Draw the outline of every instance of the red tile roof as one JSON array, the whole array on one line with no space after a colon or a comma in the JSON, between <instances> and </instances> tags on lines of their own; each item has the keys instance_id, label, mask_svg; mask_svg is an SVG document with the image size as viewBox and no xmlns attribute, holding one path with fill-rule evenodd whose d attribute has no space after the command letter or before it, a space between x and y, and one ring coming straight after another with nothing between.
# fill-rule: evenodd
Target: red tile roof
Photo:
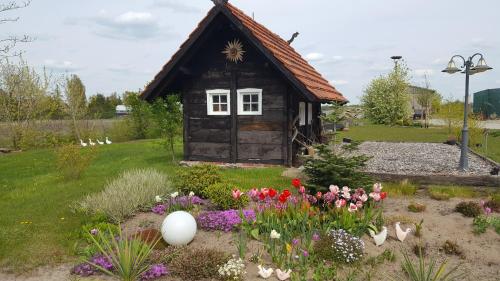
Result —
<instances>
[{"instance_id":1,"label":"red tile roof","mask_svg":"<svg viewBox=\"0 0 500 281\"><path fill-rule=\"evenodd\" d=\"M298 54L290 44L279 36L260 24L231 4L227 3L226 6L233 15L239 19L242 23L272 54L278 60L315 96L321 100L347 102L346 98L323 78L309 63Z\"/></svg>"},{"instance_id":2,"label":"red tile roof","mask_svg":"<svg viewBox=\"0 0 500 281\"><path fill-rule=\"evenodd\" d=\"M247 29L282 66L310 93L320 101L335 101L344 103L348 100L331 85L304 59L282 38L254 20L232 5L226 2L225 8ZM141 95L148 100L154 89L160 85L161 81L168 73L172 68L178 59L185 53L187 48L195 41L208 22L215 16L217 6L215 6L199 24L189 37L180 47L170 60L147 86Z\"/></svg>"}]
</instances>

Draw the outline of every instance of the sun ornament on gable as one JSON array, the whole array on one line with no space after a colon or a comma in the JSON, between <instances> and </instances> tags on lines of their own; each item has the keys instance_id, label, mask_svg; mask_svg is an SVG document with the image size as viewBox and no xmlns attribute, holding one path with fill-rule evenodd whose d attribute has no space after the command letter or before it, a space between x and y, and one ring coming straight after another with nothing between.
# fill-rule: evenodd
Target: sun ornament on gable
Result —
<instances>
[{"instance_id":1,"label":"sun ornament on gable","mask_svg":"<svg viewBox=\"0 0 500 281\"><path fill-rule=\"evenodd\" d=\"M226 59L234 63L242 62L243 60L243 56L245 52L243 49L243 45L242 44L238 39L234 39L233 41L229 41L226 45L222 53L226 55Z\"/></svg>"}]
</instances>

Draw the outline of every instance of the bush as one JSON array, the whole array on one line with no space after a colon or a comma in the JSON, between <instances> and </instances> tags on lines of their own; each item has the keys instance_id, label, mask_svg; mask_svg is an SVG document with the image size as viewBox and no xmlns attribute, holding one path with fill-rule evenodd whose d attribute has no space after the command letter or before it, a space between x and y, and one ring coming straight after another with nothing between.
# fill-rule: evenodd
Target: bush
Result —
<instances>
[{"instance_id":1,"label":"bush","mask_svg":"<svg viewBox=\"0 0 500 281\"><path fill-rule=\"evenodd\" d=\"M83 201L79 203L78 208L84 212L92 214L103 213L110 219L115 222L119 222L130 216L143 207L151 203L155 196L170 193L173 189L170 183L165 175L153 169L140 169L125 172L118 178L108 183L103 191L95 194L88 195Z\"/></svg>"},{"instance_id":2,"label":"bush","mask_svg":"<svg viewBox=\"0 0 500 281\"><path fill-rule=\"evenodd\" d=\"M184 280L218 279L219 275L218 272L218 268L226 263L230 259L224 252L212 249L194 249L186 248L185 250L180 252L178 256L170 261L170 268L173 274Z\"/></svg>"},{"instance_id":3,"label":"bush","mask_svg":"<svg viewBox=\"0 0 500 281\"><path fill-rule=\"evenodd\" d=\"M235 186L227 183L216 183L211 185L204 189L204 196L210 200L217 208L222 210L237 209L244 206L248 204L248 198L246 195L242 195L239 200L235 200L232 196L232 190L237 189Z\"/></svg>"},{"instance_id":4,"label":"bush","mask_svg":"<svg viewBox=\"0 0 500 281\"><path fill-rule=\"evenodd\" d=\"M178 174L178 181L177 185L180 191L187 195L191 191L197 194L205 195L204 189L213 184L221 182L221 177L220 168L214 165L203 164L201 165L196 165L192 167L182 170Z\"/></svg>"},{"instance_id":5,"label":"bush","mask_svg":"<svg viewBox=\"0 0 500 281\"><path fill-rule=\"evenodd\" d=\"M56 153L57 163L57 167L60 174L66 179L79 179L89 166L96 155L96 150L92 148L83 149L78 146L74 145L65 145L58 149Z\"/></svg>"},{"instance_id":6,"label":"bush","mask_svg":"<svg viewBox=\"0 0 500 281\"><path fill-rule=\"evenodd\" d=\"M408 205L408 211L417 213L422 212L424 212L426 208L426 205L418 203L415 203L413 202Z\"/></svg>"},{"instance_id":7,"label":"bush","mask_svg":"<svg viewBox=\"0 0 500 281\"><path fill-rule=\"evenodd\" d=\"M455 211L460 213L467 217L476 217L482 213L482 209L480 205L477 202L471 201L467 202L461 202L455 206Z\"/></svg>"},{"instance_id":8,"label":"bush","mask_svg":"<svg viewBox=\"0 0 500 281\"><path fill-rule=\"evenodd\" d=\"M314 244L314 252L319 259L330 261L344 263L352 263L358 261L363 257L364 243L361 239L352 235L341 229L337 230L333 230Z\"/></svg>"}]
</instances>

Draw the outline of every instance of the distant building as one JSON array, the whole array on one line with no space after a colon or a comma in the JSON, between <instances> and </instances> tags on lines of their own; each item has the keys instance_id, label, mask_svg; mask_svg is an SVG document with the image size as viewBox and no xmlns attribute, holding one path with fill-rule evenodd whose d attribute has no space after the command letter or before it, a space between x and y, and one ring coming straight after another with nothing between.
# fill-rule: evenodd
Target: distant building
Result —
<instances>
[{"instance_id":1,"label":"distant building","mask_svg":"<svg viewBox=\"0 0 500 281\"><path fill-rule=\"evenodd\" d=\"M500 116L500 87L495 89L489 89L477 92L473 94L473 112L483 115L484 118L490 118L494 119Z\"/></svg>"},{"instance_id":2,"label":"distant building","mask_svg":"<svg viewBox=\"0 0 500 281\"><path fill-rule=\"evenodd\" d=\"M410 96L410 106L412 110L413 118L414 119L421 119L425 117L424 109L423 108L418 102L418 95L422 93L427 92L436 93L436 91L431 89L416 86L412 85L408 85L408 92Z\"/></svg>"},{"instance_id":3,"label":"distant building","mask_svg":"<svg viewBox=\"0 0 500 281\"><path fill-rule=\"evenodd\" d=\"M116 108L116 114L117 116L121 116L128 115L130 112L130 108L124 105L117 105Z\"/></svg>"}]
</instances>

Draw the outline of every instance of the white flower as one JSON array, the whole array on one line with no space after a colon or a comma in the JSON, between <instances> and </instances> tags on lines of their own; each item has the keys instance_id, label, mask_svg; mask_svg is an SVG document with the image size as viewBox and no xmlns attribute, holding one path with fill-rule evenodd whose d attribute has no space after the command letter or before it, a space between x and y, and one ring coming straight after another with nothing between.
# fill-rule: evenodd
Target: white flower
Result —
<instances>
[{"instance_id":1,"label":"white flower","mask_svg":"<svg viewBox=\"0 0 500 281\"><path fill-rule=\"evenodd\" d=\"M273 229L271 232L270 237L272 239L280 239L280 235L281 236L277 231Z\"/></svg>"},{"instance_id":2,"label":"white flower","mask_svg":"<svg viewBox=\"0 0 500 281\"><path fill-rule=\"evenodd\" d=\"M173 192L175 193L170 194L171 198L175 198L180 194L177 192Z\"/></svg>"},{"instance_id":3,"label":"white flower","mask_svg":"<svg viewBox=\"0 0 500 281\"><path fill-rule=\"evenodd\" d=\"M193 197L195 194L192 190L189 194L189 197Z\"/></svg>"},{"instance_id":4,"label":"white flower","mask_svg":"<svg viewBox=\"0 0 500 281\"><path fill-rule=\"evenodd\" d=\"M155 200L157 203L162 202L162 198L158 195L156 195Z\"/></svg>"}]
</instances>

